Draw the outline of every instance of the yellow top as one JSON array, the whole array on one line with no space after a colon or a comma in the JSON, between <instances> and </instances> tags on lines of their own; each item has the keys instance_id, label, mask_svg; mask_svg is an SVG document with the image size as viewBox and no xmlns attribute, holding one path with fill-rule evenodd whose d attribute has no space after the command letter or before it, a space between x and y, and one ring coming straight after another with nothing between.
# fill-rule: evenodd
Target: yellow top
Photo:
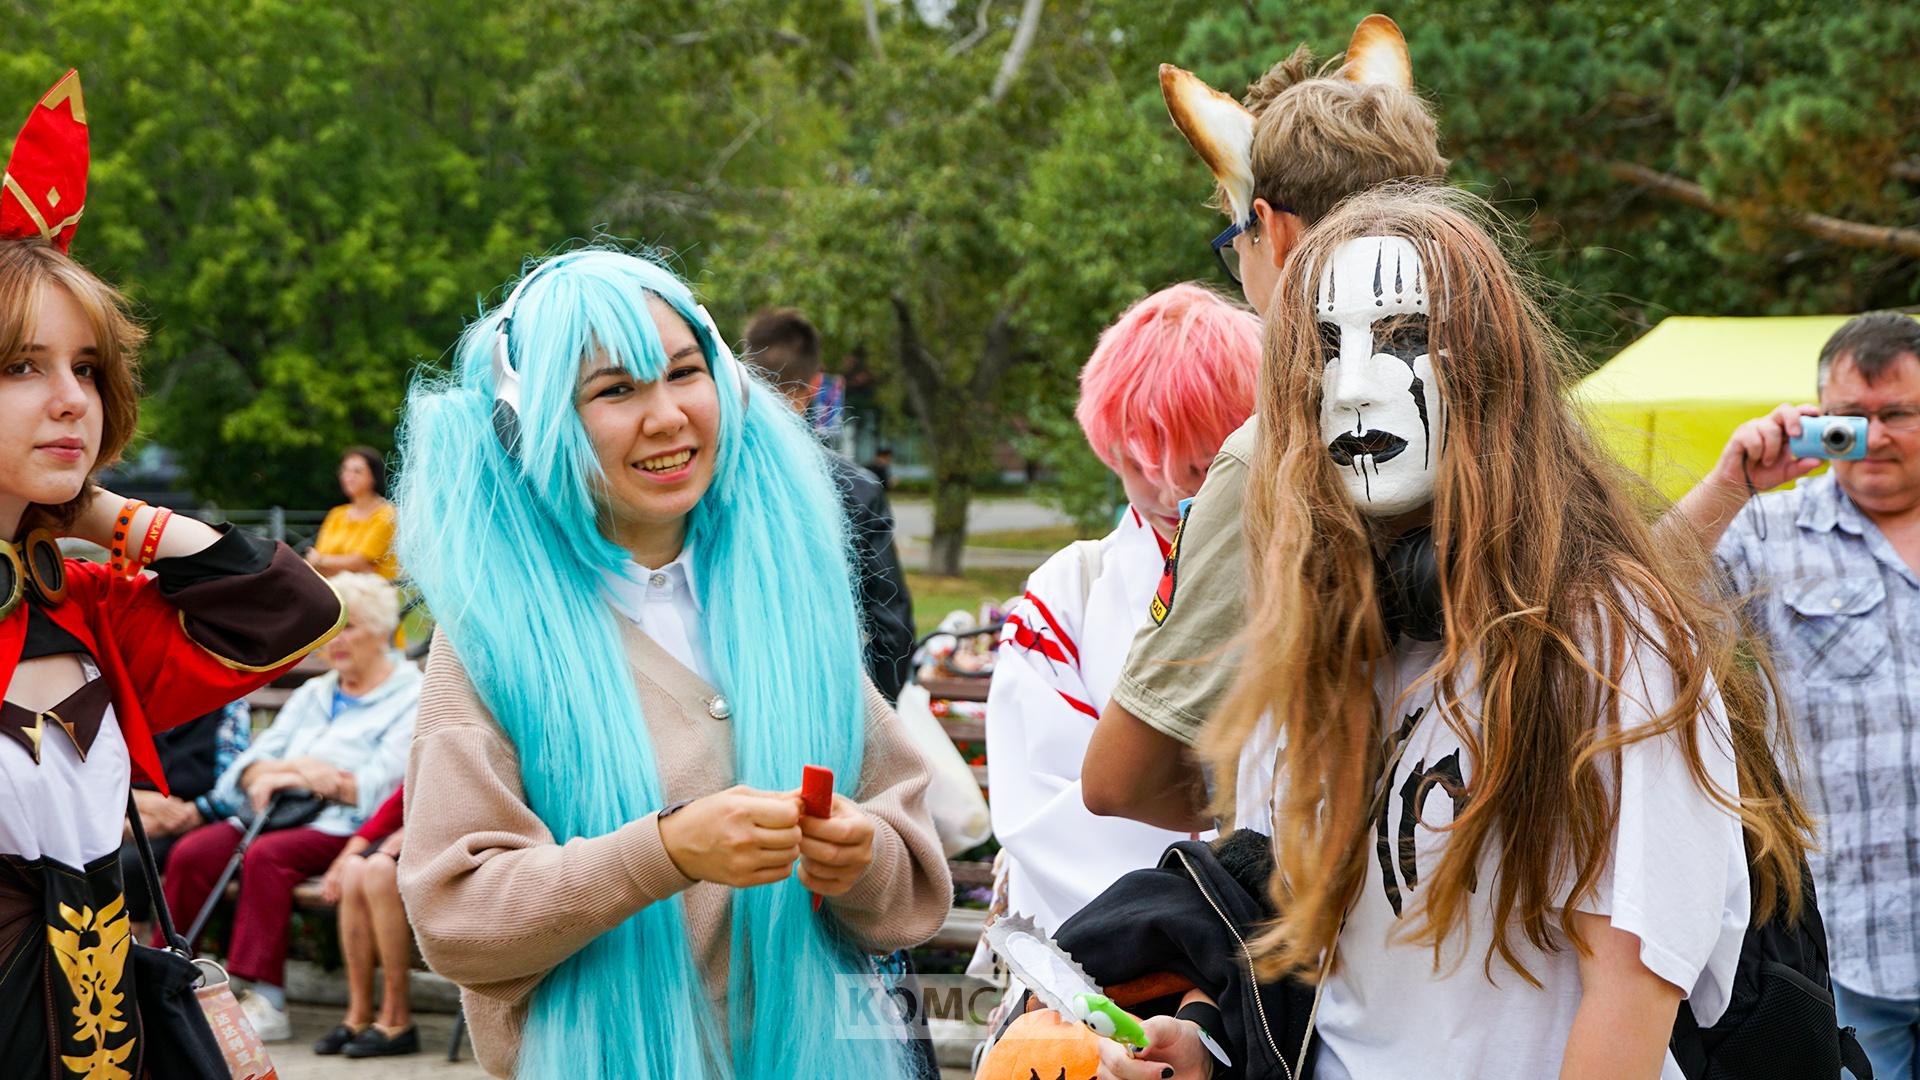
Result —
<instances>
[{"instance_id":1,"label":"yellow top","mask_svg":"<svg viewBox=\"0 0 1920 1080\"><path fill-rule=\"evenodd\" d=\"M350 516L351 505L336 506L325 516L313 548L322 555L362 555L374 564L374 571L390 581L398 578L399 567L392 547L397 522L395 510L391 503L383 503L374 513L362 520Z\"/></svg>"}]
</instances>

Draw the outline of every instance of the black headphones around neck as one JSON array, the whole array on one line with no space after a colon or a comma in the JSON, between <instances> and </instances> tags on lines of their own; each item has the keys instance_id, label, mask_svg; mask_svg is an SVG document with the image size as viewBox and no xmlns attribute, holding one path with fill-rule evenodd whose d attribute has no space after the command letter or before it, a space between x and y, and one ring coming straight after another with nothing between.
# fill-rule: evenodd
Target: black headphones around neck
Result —
<instances>
[{"instance_id":1,"label":"black headphones around neck","mask_svg":"<svg viewBox=\"0 0 1920 1080\"><path fill-rule=\"evenodd\" d=\"M27 596L29 590L41 604L51 606L63 602L67 595L64 557L51 533L44 529L36 529L18 544L0 539L0 620L9 617Z\"/></svg>"},{"instance_id":2,"label":"black headphones around neck","mask_svg":"<svg viewBox=\"0 0 1920 1080\"><path fill-rule=\"evenodd\" d=\"M1438 642L1444 635L1440 574L1434 540L1429 526L1419 526L1396 538L1383 556L1377 556L1375 562L1375 586L1383 620L1390 643L1404 636L1418 641Z\"/></svg>"}]
</instances>

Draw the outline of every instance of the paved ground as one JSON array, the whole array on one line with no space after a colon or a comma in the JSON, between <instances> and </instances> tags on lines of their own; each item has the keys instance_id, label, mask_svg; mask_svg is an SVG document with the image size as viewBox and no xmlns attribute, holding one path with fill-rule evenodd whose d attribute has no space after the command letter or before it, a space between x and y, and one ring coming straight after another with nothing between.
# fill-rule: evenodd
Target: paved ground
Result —
<instances>
[{"instance_id":1,"label":"paved ground","mask_svg":"<svg viewBox=\"0 0 1920 1080\"><path fill-rule=\"evenodd\" d=\"M1023 530L1071 524L1071 519L1053 508L1025 498L976 498L969 506L969 533ZM911 571L925 570L929 553L928 541L932 531L932 504L925 498L899 498L892 501L896 524L896 534L905 566ZM967 566L1030 570L1038 566L1051 553L1047 551L1019 551L968 547L964 559Z\"/></svg>"},{"instance_id":2,"label":"paved ground","mask_svg":"<svg viewBox=\"0 0 1920 1080\"><path fill-rule=\"evenodd\" d=\"M461 1062L447 1063L445 1055L452 1031L453 1017L445 1014L417 1014L423 1045L421 1054L398 1058L355 1060L337 1056L323 1057L312 1054L310 1044L337 1023L341 1012L337 1007L294 1003L292 1007L294 1041L268 1045L278 1075L284 1080L473 1080L487 1076L472 1060L471 1046L463 1046Z\"/></svg>"},{"instance_id":3,"label":"paved ground","mask_svg":"<svg viewBox=\"0 0 1920 1080\"><path fill-rule=\"evenodd\" d=\"M449 1064L445 1058L454 1018L444 1014L418 1014L423 1046L421 1054L397 1058L358 1060L313 1055L309 1045L339 1020L338 1008L295 1003L292 1007L295 1041L269 1045L269 1051L281 1080L466 1080L476 1080L487 1075L473 1062L470 1045L463 1046L461 1062ZM967 1080L968 1073L962 1069L943 1069L942 1080Z\"/></svg>"}]
</instances>

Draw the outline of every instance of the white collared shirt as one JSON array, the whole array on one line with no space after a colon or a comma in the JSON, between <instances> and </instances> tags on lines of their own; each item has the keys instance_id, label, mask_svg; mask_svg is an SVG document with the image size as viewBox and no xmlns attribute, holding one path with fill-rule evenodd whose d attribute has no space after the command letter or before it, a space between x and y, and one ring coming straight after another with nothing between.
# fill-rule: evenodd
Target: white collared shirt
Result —
<instances>
[{"instance_id":1,"label":"white collared shirt","mask_svg":"<svg viewBox=\"0 0 1920 1080\"><path fill-rule=\"evenodd\" d=\"M608 598L615 610L638 627L672 657L711 685L715 678L704 647L701 631L702 612L697 594L690 547L683 547L681 553L663 568L649 569L629 559L618 572L610 571L603 576Z\"/></svg>"}]
</instances>

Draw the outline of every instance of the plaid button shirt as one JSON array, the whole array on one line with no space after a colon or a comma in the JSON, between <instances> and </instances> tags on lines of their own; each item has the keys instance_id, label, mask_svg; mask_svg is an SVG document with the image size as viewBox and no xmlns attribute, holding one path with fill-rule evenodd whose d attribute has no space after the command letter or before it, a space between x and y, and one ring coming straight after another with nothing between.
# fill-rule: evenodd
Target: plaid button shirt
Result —
<instances>
[{"instance_id":1,"label":"plaid button shirt","mask_svg":"<svg viewBox=\"0 0 1920 1080\"><path fill-rule=\"evenodd\" d=\"M1882 998L1910 999L1920 996L1920 730L1920 578L1873 523L1846 497L1830 473L1751 501L1724 536L1716 553L1758 627L1767 636L1800 746L1804 794L1820 822L1820 851L1810 856L1830 946L1831 977L1854 991Z\"/></svg>"}]
</instances>

